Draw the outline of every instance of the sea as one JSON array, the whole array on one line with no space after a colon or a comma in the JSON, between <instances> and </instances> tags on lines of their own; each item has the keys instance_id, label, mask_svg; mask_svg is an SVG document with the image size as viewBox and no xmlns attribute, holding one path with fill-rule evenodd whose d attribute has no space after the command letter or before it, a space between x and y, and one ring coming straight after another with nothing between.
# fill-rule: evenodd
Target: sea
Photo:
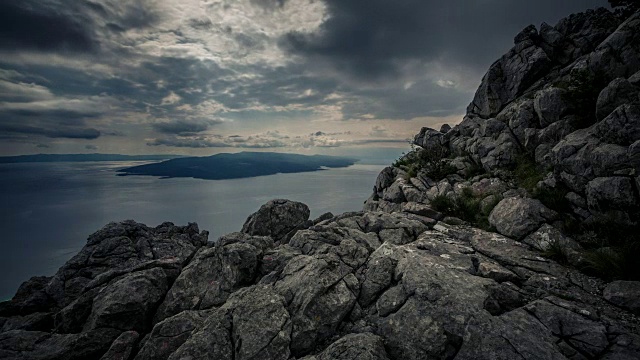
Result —
<instances>
[{"instance_id":1,"label":"sea","mask_svg":"<svg viewBox=\"0 0 640 360\"><path fill-rule=\"evenodd\" d=\"M358 164L345 168L288 174L282 174L230 180L204 180L188 178L161 178L146 176L117 176L117 170L147 162L57 162L53 163L32 163L0 164L0 300L10 299L22 282L33 276L51 275L83 247L88 236L110 222L131 219L154 227L168 220L177 225L185 225L189 222L197 222L200 229L210 231L209 240L214 241L223 234L241 230L246 218L270 199L282 198L303 202L311 208L311 219L330 211L335 214L361 210L364 202L370 195L377 175L385 166Z\"/></svg>"}]
</instances>

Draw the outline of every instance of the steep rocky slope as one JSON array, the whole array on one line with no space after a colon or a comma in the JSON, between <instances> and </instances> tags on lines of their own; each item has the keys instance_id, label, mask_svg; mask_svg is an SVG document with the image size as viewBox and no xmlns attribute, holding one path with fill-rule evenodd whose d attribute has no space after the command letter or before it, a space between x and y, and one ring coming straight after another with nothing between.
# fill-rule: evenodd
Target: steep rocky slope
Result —
<instances>
[{"instance_id":1,"label":"steep rocky slope","mask_svg":"<svg viewBox=\"0 0 640 360\"><path fill-rule=\"evenodd\" d=\"M112 223L90 236L85 247L52 277L35 277L23 284L11 301L0 304L0 358L13 359L390 359L640 359L640 283L633 281L609 281L583 274L585 237L571 238L570 223L588 224L604 217L621 227L637 227L640 147L638 101L640 58L640 13L627 18L600 10L571 16L555 26L528 27L515 38L516 46L489 69L463 123L442 132L424 128L414 139L418 149L381 173L364 211L337 215L327 214L310 221L307 205L285 200L272 200L248 218L242 230L210 242L194 223L182 228L167 222L153 229L134 222ZM568 265L555 262L559 252ZM549 193L567 201L550 201ZM553 210L551 204L566 204Z\"/></svg>"}]
</instances>

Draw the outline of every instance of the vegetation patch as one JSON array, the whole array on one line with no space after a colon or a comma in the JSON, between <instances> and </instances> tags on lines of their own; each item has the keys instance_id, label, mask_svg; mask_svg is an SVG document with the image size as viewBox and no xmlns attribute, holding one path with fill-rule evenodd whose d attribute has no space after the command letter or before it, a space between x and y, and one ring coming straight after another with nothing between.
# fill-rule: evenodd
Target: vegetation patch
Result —
<instances>
[{"instance_id":1,"label":"vegetation patch","mask_svg":"<svg viewBox=\"0 0 640 360\"><path fill-rule=\"evenodd\" d=\"M444 195L439 195L434 198L430 204L432 208L447 215L456 217L473 224L478 227L485 230L492 230L488 220L489 214L501 199L497 198L493 203L483 208L481 205L482 199L475 196L471 188L464 188L461 194L458 196L449 197Z\"/></svg>"},{"instance_id":2,"label":"vegetation patch","mask_svg":"<svg viewBox=\"0 0 640 360\"><path fill-rule=\"evenodd\" d=\"M558 240L555 240L550 242L546 250L541 255L545 257L553 260L561 264L566 265L568 262L567 246Z\"/></svg>"},{"instance_id":3,"label":"vegetation patch","mask_svg":"<svg viewBox=\"0 0 640 360\"><path fill-rule=\"evenodd\" d=\"M586 264L582 270L586 273L608 280L640 280L640 273L637 268L637 262L640 257L640 228L636 226L622 223L616 220L614 216L608 215L590 223L577 224L570 228L572 236L586 248L585 256Z\"/></svg>"},{"instance_id":4,"label":"vegetation patch","mask_svg":"<svg viewBox=\"0 0 640 360\"><path fill-rule=\"evenodd\" d=\"M542 181L544 178L545 171L531 158L525 154L521 154L516 160L516 164L513 172L518 186L523 188L532 193L538 182Z\"/></svg>"}]
</instances>

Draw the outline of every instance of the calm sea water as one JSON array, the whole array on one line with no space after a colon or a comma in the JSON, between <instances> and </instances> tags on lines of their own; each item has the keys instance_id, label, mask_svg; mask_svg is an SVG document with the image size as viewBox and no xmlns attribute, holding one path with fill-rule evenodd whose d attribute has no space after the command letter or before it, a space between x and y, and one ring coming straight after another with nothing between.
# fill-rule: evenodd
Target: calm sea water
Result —
<instances>
[{"instance_id":1,"label":"calm sea water","mask_svg":"<svg viewBox=\"0 0 640 360\"><path fill-rule=\"evenodd\" d=\"M335 213L360 210L371 192L377 175L384 165L355 165L348 168L305 173L275 175L242 179L212 181L183 178L170 179L136 176L121 177L115 175L117 169L138 164L141 162L96 162L85 163L0 164L0 299L10 299L21 282L35 275L52 275L60 266L81 249L89 235L109 222L131 219L153 226L169 220L177 225L185 225L189 222L197 222L201 230L210 230L210 240L216 240L220 235L240 230L247 217L267 201L276 198L284 198L303 202L310 206L312 219L328 211Z\"/></svg>"}]
</instances>

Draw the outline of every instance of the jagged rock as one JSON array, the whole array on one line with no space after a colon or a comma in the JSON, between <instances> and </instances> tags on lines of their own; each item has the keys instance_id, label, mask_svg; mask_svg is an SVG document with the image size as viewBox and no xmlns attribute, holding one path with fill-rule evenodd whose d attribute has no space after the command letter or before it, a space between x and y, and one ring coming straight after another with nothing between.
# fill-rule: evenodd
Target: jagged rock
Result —
<instances>
[{"instance_id":1,"label":"jagged rock","mask_svg":"<svg viewBox=\"0 0 640 360\"><path fill-rule=\"evenodd\" d=\"M402 189L402 184L404 184L403 179L398 179L390 186L384 190L382 198L384 200L393 203L400 204L407 201L405 197L404 193Z\"/></svg>"},{"instance_id":2,"label":"jagged rock","mask_svg":"<svg viewBox=\"0 0 640 360\"><path fill-rule=\"evenodd\" d=\"M490 224L496 228L498 232L506 236L521 239L535 230L544 222L556 220L557 216L556 212L547 208L538 200L528 198L512 197L504 199L498 203L492 211L489 217Z\"/></svg>"},{"instance_id":3,"label":"jagged rock","mask_svg":"<svg viewBox=\"0 0 640 360\"><path fill-rule=\"evenodd\" d=\"M46 292L60 308L69 304L84 292L85 286L98 276L106 272L129 269L141 264L155 259L172 258L181 263L187 261L196 251L200 247L207 243L208 231L199 232L197 224L190 224L184 227L178 227L170 223L164 223L155 228L151 228L133 221L126 221L119 223L111 223L89 237L87 244L80 252L59 269L55 276L47 285Z\"/></svg>"},{"instance_id":4,"label":"jagged rock","mask_svg":"<svg viewBox=\"0 0 640 360\"><path fill-rule=\"evenodd\" d=\"M534 107L534 101L531 99L519 99L508 104L496 117L498 120L507 124L510 130L516 137L521 145L525 145L527 137L526 135L527 129L539 127L539 122Z\"/></svg>"},{"instance_id":5,"label":"jagged rock","mask_svg":"<svg viewBox=\"0 0 640 360\"><path fill-rule=\"evenodd\" d=\"M0 332L4 332L14 330L39 331L51 331L53 327L53 318L51 313L34 313L23 316L14 316L7 318L0 318Z\"/></svg>"},{"instance_id":6,"label":"jagged rock","mask_svg":"<svg viewBox=\"0 0 640 360\"><path fill-rule=\"evenodd\" d=\"M626 104L617 108L608 116L603 120L594 126L594 132L604 141L609 143L627 146L640 139L640 106Z\"/></svg>"},{"instance_id":7,"label":"jagged rock","mask_svg":"<svg viewBox=\"0 0 640 360\"><path fill-rule=\"evenodd\" d=\"M444 134L445 134L451 130L452 129L450 125L448 124L443 124L440 129L440 132Z\"/></svg>"},{"instance_id":8,"label":"jagged rock","mask_svg":"<svg viewBox=\"0 0 640 360\"><path fill-rule=\"evenodd\" d=\"M517 95L535 82L551 67L551 61L543 49L535 45L532 40L528 40L519 43L500 59L493 64L483 78L472 102L467 109L468 113L476 114L483 118L489 118L497 115L507 104L515 99Z\"/></svg>"},{"instance_id":9,"label":"jagged rock","mask_svg":"<svg viewBox=\"0 0 640 360\"><path fill-rule=\"evenodd\" d=\"M291 260L283 270L279 280L274 285L274 289L283 296L291 317L293 328L291 335L291 350L294 355L303 355L314 349L316 345L332 336L338 326L351 310L355 304L358 293L358 280L351 274L353 270L345 264L334 254L312 256L299 256Z\"/></svg>"},{"instance_id":10,"label":"jagged rock","mask_svg":"<svg viewBox=\"0 0 640 360\"><path fill-rule=\"evenodd\" d=\"M55 304L46 292L46 288L52 277L33 277L22 284L18 289L15 296L11 300L11 301L0 303L0 316L24 315L36 312L45 311L49 310Z\"/></svg>"},{"instance_id":11,"label":"jagged rock","mask_svg":"<svg viewBox=\"0 0 640 360\"><path fill-rule=\"evenodd\" d=\"M274 360L279 359L286 360L290 358L289 348L291 341L292 321L285 307L285 299L276 293L271 286L254 286L242 289L232 295L224 306L213 312L205 321L202 327L192 333L188 340L182 344L168 359L183 359L187 358L200 359L257 359Z\"/></svg>"},{"instance_id":12,"label":"jagged rock","mask_svg":"<svg viewBox=\"0 0 640 360\"><path fill-rule=\"evenodd\" d=\"M275 242L281 241L288 233L307 221L309 219L310 211L307 205L303 203L280 199L270 201L264 205L255 213L249 216L242 228L242 232L250 235L265 236L269 236L273 238Z\"/></svg>"},{"instance_id":13,"label":"jagged rock","mask_svg":"<svg viewBox=\"0 0 640 360\"><path fill-rule=\"evenodd\" d=\"M620 307L628 310L640 316L640 282L636 281L614 281L606 286L603 292L603 297L608 301Z\"/></svg>"},{"instance_id":14,"label":"jagged rock","mask_svg":"<svg viewBox=\"0 0 640 360\"><path fill-rule=\"evenodd\" d=\"M607 177L605 178L597 178L589 182L586 189L587 201L589 208L604 212L609 209L624 209L637 206L638 202L634 193L634 185L632 180L627 177Z\"/></svg>"},{"instance_id":15,"label":"jagged rock","mask_svg":"<svg viewBox=\"0 0 640 360\"><path fill-rule=\"evenodd\" d=\"M179 314L166 319L156 324L153 329L148 338L136 356L135 360L167 359L173 353L190 337L194 330L198 329L203 323L209 314L205 311L184 311Z\"/></svg>"},{"instance_id":16,"label":"jagged rock","mask_svg":"<svg viewBox=\"0 0 640 360\"><path fill-rule=\"evenodd\" d=\"M0 333L0 358L10 360L49 360L58 359L62 360L97 359L108 350L114 340L120 335L120 331L112 329L97 329L79 334L53 334L45 332L37 332L16 330Z\"/></svg>"},{"instance_id":17,"label":"jagged rock","mask_svg":"<svg viewBox=\"0 0 640 360\"><path fill-rule=\"evenodd\" d=\"M539 119L541 127L545 127L560 120L569 110L570 106L566 100L566 91L556 87L549 87L538 91L535 95L534 107Z\"/></svg>"},{"instance_id":18,"label":"jagged rock","mask_svg":"<svg viewBox=\"0 0 640 360\"><path fill-rule=\"evenodd\" d=\"M511 271L495 263L483 261L479 263L478 270L478 275L487 278L492 279L499 283L508 281L511 282L518 281L519 279L517 275Z\"/></svg>"},{"instance_id":19,"label":"jagged rock","mask_svg":"<svg viewBox=\"0 0 640 360\"><path fill-rule=\"evenodd\" d=\"M123 333L114 341L109 349L99 360L128 360L139 338L139 334L134 331L129 331Z\"/></svg>"},{"instance_id":20,"label":"jagged rock","mask_svg":"<svg viewBox=\"0 0 640 360\"><path fill-rule=\"evenodd\" d=\"M273 246L273 241L270 237L262 236L252 236L242 233L233 233L221 237L215 247L201 249L184 269L175 281L158 310L154 321L157 322L185 310L204 309L222 305L230 294L241 286L253 283L258 273L259 263L265 251Z\"/></svg>"},{"instance_id":21,"label":"jagged rock","mask_svg":"<svg viewBox=\"0 0 640 360\"><path fill-rule=\"evenodd\" d=\"M627 79L621 78L617 78L607 85L600 93L597 100L596 111L597 120L601 120L605 118L615 110L618 106L638 101L638 94L640 90L633 86Z\"/></svg>"},{"instance_id":22,"label":"jagged rock","mask_svg":"<svg viewBox=\"0 0 640 360\"><path fill-rule=\"evenodd\" d=\"M569 248L580 249L580 246L573 240L564 236L560 231L548 224L543 224L540 228L526 237L522 242L529 245L538 250L543 251L547 251L552 245L557 244L564 248Z\"/></svg>"},{"instance_id":23,"label":"jagged rock","mask_svg":"<svg viewBox=\"0 0 640 360\"><path fill-rule=\"evenodd\" d=\"M442 132L429 128L423 127L419 133L414 137L413 143L425 149L438 149L443 147L444 143L444 137Z\"/></svg>"},{"instance_id":24,"label":"jagged rock","mask_svg":"<svg viewBox=\"0 0 640 360\"><path fill-rule=\"evenodd\" d=\"M305 357L300 360L388 360L389 358L385 350L383 339L371 333L364 333L360 334L350 334L343 337L333 343L321 353L315 356L311 356Z\"/></svg>"},{"instance_id":25,"label":"jagged rock","mask_svg":"<svg viewBox=\"0 0 640 360\"><path fill-rule=\"evenodd\" d=\"M112 328L124 331L129 330L135 330L139 332L146 332L150 330L151 322L157 307L160 303L168 289L168 280L165 273L157 267L153 269L132 273L109 285L96 295L85 329Z\"/></svg>"}]
</instances>

